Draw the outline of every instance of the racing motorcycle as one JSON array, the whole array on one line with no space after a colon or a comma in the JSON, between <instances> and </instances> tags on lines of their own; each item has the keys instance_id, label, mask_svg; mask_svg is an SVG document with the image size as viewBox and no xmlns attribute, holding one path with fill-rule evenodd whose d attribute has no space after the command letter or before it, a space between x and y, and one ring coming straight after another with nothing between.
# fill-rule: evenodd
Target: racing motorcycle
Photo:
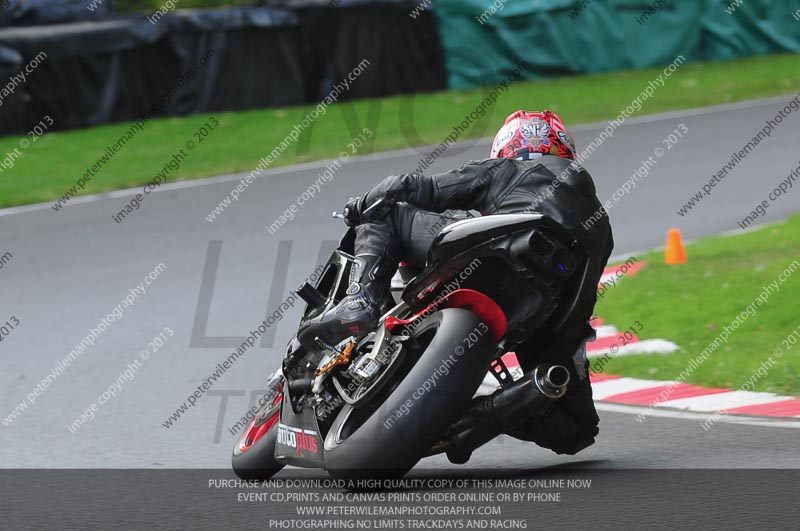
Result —
<instances>
[{"instance_id":1,"label":"racing motorcycle","mask_svg":"<svg viewBox=\"0 0 800 531\"><path fill-rule=\"evenodd\" d=\"M465 463L473 451L516 424L546 415L550 407L565 394L571 373L564 366L541 363L527 373L506 363L507 354L542 327L556 328L565 322L575 305L587 272L588 258L582 246L557 222L539 214L487 215L456 222L441 229L430 248L425 269L411 272L401 266L402 291L395 281L384 296L384 313L374 330L362 337L347 337L337 344L319 343L318 348L306 349L294 336L287 345L281 368L270 377L260 408L235 444L231 461L236 474L245 479L268 479L286 465L324 469L336 480L371 475L400 477L426 456L445 453L452 463ZM307 303L300 324L335 305L344 297L356 265L353 255L355 233L349 228L314 284L305 283L295 291Z\"/></svg>"}]
</instances>

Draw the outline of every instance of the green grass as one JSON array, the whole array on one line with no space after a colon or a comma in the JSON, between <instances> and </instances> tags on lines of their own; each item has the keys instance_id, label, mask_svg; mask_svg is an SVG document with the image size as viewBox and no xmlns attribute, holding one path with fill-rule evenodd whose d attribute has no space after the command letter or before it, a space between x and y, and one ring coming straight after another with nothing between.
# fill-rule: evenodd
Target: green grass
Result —
<instances>
[{"instance_id":1,"label":"green grass","mask_svg":"<svg viewBox=\"0 0 800 531\"><path fill-rule=\"evenodd\" d=\"M782 222L742 235L705 238L687 245L688 263L676 266L663 265L663 252L655 252L637 258L649 264L634 277L623 280L606 294L597 305L596 313L621 330L639 320L645 327L639 335L642 339L661 338L673 341L681 346L680 351L665 355L639 355L614 358L604 366L607 373L661 380L673 380L688 367L689 361L706 348L762 291L763 287L775 281L788 266L797 260L796 269L774 294L732 333L725 344L720 346L686 379L686 383L729 388L740 388L771 355L776 363L763 378L756 376L753 390L800 396L800 341L788 348L783 341L796 330L800 336L800 315L797 310L800 297L800 214ZM783 350L783 357L774 357L774 350L779 347Z\"/></svg>"},{"instance_id":2,"label":"green grass","mask_svg":"<svg viewBox=\"0 0 800 531\"><path fill-rule=\"evenodd\" d=\"M336 157L362 126L373 128L372 144L361 149L360 154L418 145L439 143L482 101L484 90L476 89L332 104L307 132L311 135L291 145L272 166ZM615 118L663 69L656 69L515 83L461 139L492 136L505 116L518 108L550 108L562 114L570 125ZM780 55L729 62L683 65L643 106L640 114L652 113L790 93L800 90L800 55ZM65 193L128 127L126 123L44 135L24 151L13 167L0 173L0 207L51 200ZM254 169L258 159L274 149L313 106L214 114L221 124L190 156L169 180L195 178ZM82 193L92 193L141 185L151 179L210 115L152 120L90 181ZM0 138L0 158L20 145L21 136ZM344 115L357 120L348 130ZM460 160L454 155L453 165Z\"/></svg>"}]
</instances>

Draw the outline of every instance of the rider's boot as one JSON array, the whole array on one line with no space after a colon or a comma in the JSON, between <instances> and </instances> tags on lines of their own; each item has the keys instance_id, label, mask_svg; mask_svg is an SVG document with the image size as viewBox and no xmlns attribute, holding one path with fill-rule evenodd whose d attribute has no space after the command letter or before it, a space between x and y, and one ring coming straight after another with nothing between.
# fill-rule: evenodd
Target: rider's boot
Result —
<instances>
[{"instance_id":1,"label":"rider's boot","mask_svg":"<svg viewBox=\"0 0 800 531\"><path fill-rule=\"evenodd\" d=\"M397 265L397 260L393 251L390 231L378 230L369 230L376 228L363 225L357 228L355 264L351 272L347 294L337 305L320 315L304 323L298 333L298 340L307 347L312 348L318 344L318 339L329 345L334 345L349 336L362 337L374 328L381 314L381 304Z\"/></svg>"}]
</instances>

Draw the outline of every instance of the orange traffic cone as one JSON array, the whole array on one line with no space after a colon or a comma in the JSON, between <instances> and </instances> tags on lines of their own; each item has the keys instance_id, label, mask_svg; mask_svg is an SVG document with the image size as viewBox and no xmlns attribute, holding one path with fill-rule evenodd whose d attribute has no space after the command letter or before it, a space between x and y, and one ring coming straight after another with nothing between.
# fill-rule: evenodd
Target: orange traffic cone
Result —
<instances>
[{"instance_id":1,"label":"orange traffic cone","mask_svg":"<svg viewBox=\"0 0 800 531\"><path fill-rule=\"evenodd\" d=\"M687 262L687 254L682 239L681 233L679 229L670 229L667 234L667 238L665 256L665 263L668 265L682 264Z\"/></svg>"}]
</instances>

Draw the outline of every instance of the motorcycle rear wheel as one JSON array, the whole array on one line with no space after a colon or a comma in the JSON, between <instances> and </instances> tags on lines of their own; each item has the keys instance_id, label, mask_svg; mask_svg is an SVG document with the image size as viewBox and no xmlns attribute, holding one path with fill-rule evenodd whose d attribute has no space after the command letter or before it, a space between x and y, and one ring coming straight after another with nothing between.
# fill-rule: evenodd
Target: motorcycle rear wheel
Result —
<instances>
[{"instance_id":1,"label":"motorcycle rear wheel","mask_svg":"<svg viewBox=\"0 0 800 531\"><path fill-rule=\"evenodd\" d=\"M367 405L356 407L347 404L338 413L325 439L325 461L328 474L335 479L350 479L368 477L401 477L429 452L430 448L440 440L446 430L463 412L483 379L494 351L494 342L486 324L476 315L468 310L452 308L442 310L428 317L413 329L408 340L403 345L403 366L393 376L392 385L388 385Z\"/></svg>"}]
</instances>

